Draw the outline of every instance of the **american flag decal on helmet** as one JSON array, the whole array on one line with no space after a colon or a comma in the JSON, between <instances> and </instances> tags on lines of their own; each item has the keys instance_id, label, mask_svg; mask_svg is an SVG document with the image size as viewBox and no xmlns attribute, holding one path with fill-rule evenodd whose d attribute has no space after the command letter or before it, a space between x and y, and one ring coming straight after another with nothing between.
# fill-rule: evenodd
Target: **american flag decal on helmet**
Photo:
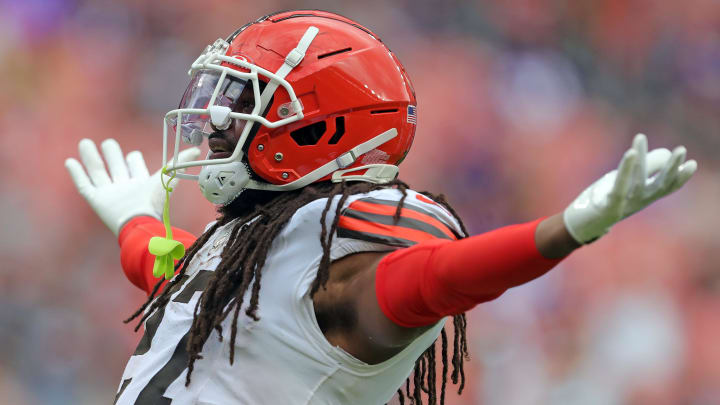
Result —
<instances>
[{"instance_id":1,"label":"american flag decal on helmet","mask_svg":"<svg viewBox=\"0 0 720 405\"><path fill-rule=\"evenodd\" d=\"M408 105L407 110L407 122L416 125L417 123L417 110L416 106L412 105Z\"/></svg>"}]
</instances>

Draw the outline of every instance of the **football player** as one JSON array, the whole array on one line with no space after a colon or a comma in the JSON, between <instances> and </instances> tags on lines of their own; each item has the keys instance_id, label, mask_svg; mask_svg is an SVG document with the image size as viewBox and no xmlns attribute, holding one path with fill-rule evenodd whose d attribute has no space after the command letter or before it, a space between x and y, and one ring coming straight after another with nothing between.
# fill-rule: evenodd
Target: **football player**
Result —
<instances>
[{"instance_id":1,"label":"football player","mask_svg":"<svg viewBox=\"0 0 720 405\"><path fill-rule=\"evenodd\" d=\"M148 300L129 320L137 318L146 330L124 373L115 400L116 404L383 404L399 391L400 401L443 403L448 379L462 389L467 352L464 312L550 270L573 250L604 235L616 223L682 186L696 170L695 161L685 161L685 148L648 150L646 137L638 134L617 167L587 188L564 211L548 217L471 237L443 197L414 191L397 179L398 166L410 149L417 122L416 99L412 85L401 63L373 32L354 21L329 12L302 10L267 15L207 47L190 68L191 79L178 108L166 114L163 150L166 168L150 177L140 151L124 156L116 140L101 143L103 158L91 140L79 142L80 162L70 158L65 163L80 193L119 239L122 266L130 282L148 293ZM174 177L195 179L206 198L218 206L219 216L199 238L167 224L167 199ZM198 146L210 148L200 161ZM452 322L453 338L443 327Z\"/></svg>"}]
</instances>

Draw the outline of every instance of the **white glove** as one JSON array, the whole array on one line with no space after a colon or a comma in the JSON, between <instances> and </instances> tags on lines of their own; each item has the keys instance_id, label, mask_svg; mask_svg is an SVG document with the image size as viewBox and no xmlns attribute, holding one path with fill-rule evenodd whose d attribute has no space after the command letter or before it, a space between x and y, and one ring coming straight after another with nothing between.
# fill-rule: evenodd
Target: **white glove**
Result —
<instances>
[{"instance_id":1,"label":"white glove","mask_svg":"<svg viewBox=\"0 0 720 405\"><path fill-rule=\"evenodd\" d=\"M679 146L672 151L662 148L647 152L647 138L642 134L638 134L634 139L632 147L624 154L618 169L606 174L584 191L580 195L564 212L564 222L568 231L576 241L582 244L591 242L608 232L611 226L623 219L644 208L656 200L669 194L683 186L696 171L697 163L693 159L685 162L686 150L683 146Z\"/></svg>"},{"instance_id":2,"label":"white glove","mask_svg":"<svg viewBox=\"0 0 720 405\"><path fill-rule=\"evenodd\" d=\"M160 170L150 176L141 152L137 151L130 152L125 159L118 143L113 139L106 139L101 146L110 174L106 170L101 157L93 141L88 139L82 139L78 146L80 158L88 174L76 159L68 158L64 163L79 192L87 201L103 222L117 236L122 226L134 217L146 215L161 219L166 194L160 179ZM178 156L178 162L194 160L201 152L196 147L182 151Z\"/></svg>"}]
</instances>

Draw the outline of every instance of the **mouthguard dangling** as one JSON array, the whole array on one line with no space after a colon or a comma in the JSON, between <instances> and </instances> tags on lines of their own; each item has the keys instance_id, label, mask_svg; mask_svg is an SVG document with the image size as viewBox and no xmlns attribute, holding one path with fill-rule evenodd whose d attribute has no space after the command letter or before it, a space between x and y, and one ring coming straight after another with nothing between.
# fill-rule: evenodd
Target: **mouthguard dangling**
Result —
<instances>
[{"instance_id":1,"label":"mouthguard dangling","mask_svg":"<svg viewBox=\"0 0 720 405\"><path fill-rule=\"evenodd\" d=\"M163 209L163 222L166 232L166 238L155 236L150 239L148 247L150 253L156 257L154 262L153 271L153 277L160 278L163 274L166 280L172 279L174 273L174 260L179 260L185 255L185 246L180 242L172 239L172 231L169 219L169 205L170 193L172 189L169 184L175 176L175 171L166 184L164 180L164 175L167 175L167 167L163 167L160 178L163 187L166 193L166 197Z\"/></svg>"}]
</instances>

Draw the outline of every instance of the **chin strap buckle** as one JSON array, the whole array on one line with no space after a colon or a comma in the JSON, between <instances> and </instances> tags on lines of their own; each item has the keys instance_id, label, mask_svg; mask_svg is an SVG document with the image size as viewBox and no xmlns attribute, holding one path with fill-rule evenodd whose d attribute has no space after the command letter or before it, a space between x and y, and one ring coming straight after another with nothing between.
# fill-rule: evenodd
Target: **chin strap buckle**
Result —
<instances>
[{"instance_id":1,"label":"chin strap buckle","mask_svg":"<svg viewBox=\"0 0 720 405\"><path fill-rule=\"evenodd\" d=\"M343 169L353 164L357 158L353 152L352 150L345 153L337 158L336 159L337 164L340 169Z\"/></svg>"},{"instance_id":2,"label":"chin strap buckle","mask_svg":"<svg viewBox=\"0 0 720 405\"><path fill-rule=\"evenodd\" d=\"M302 61L305 55L306 54L297 48L295 48L286 56L285 63L289 65L294 68L295 67Z\"/></svg>"},{"instance_id":3,"label":"chin strap buckle","mask_svg":"<svg viewBox=\"0 0 720 405\"><path fill-rule=\"evenodd\" d=\"M398 166L386 164L370 164L345 170L338 170L333 173L331 181L335 183L343 181L364 181L379 184L388 183L396 178L399 170Z\"/></svg>"}]
</instances>

